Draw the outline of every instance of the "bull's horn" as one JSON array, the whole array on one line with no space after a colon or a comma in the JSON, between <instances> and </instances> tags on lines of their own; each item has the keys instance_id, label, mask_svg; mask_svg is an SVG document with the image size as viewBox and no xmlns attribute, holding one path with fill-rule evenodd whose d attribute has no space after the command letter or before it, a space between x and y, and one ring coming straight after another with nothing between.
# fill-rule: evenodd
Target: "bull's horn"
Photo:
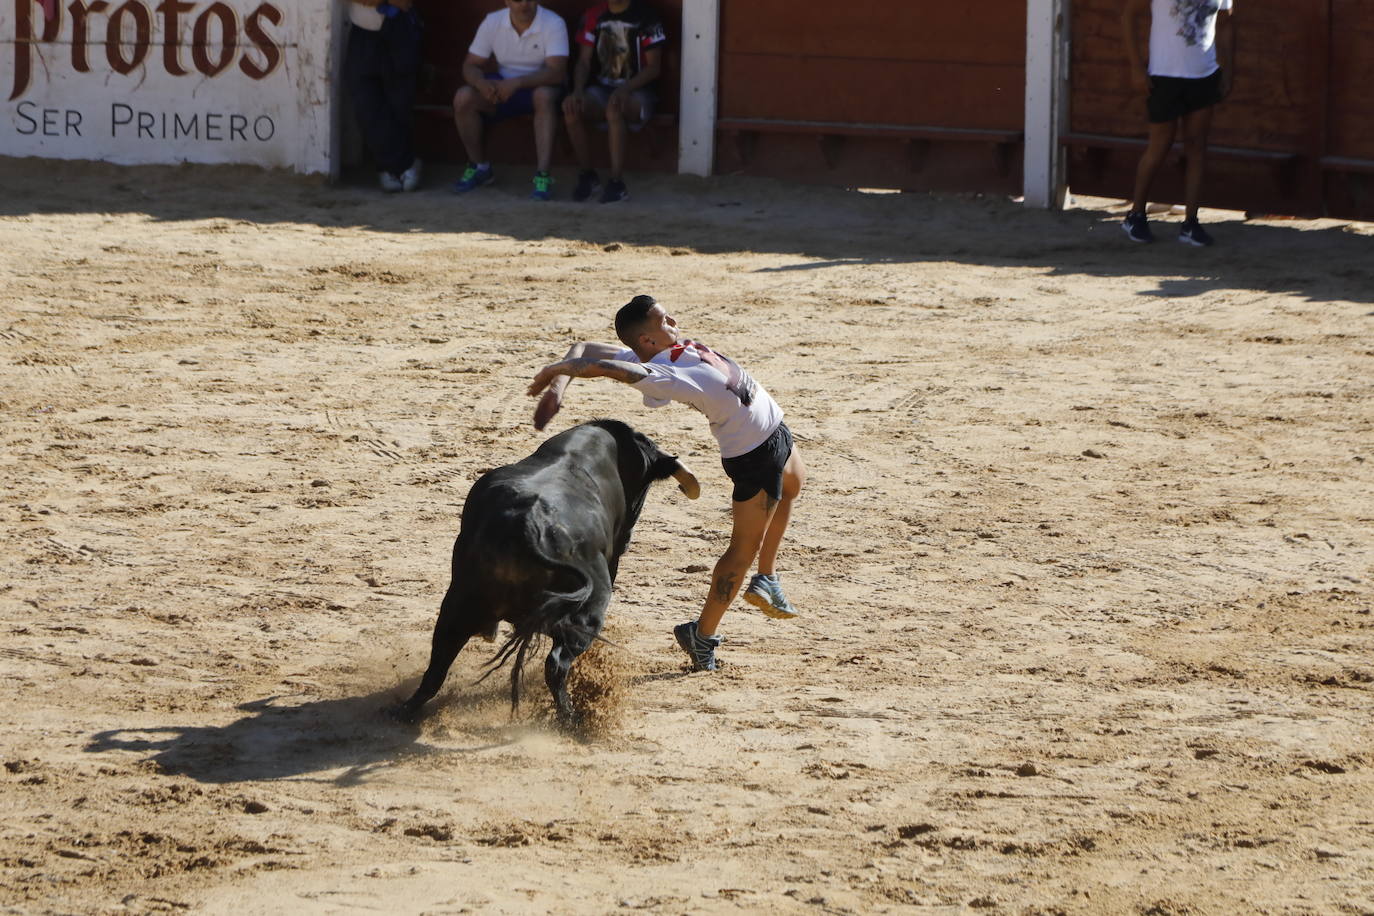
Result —
<instances>
[{"instance_id":1,"label":"bull's horn","mask_svg":"<svg viewBox=\"0 0 1374 916\"><path fill-rule=\"evenodd\" d=\"M698 480L687 466L679 462L677 468L672 474L673 478L677 481L680 489L688 498L694 500L699 497L701 488Z\"/></svg>"}]
</instances>

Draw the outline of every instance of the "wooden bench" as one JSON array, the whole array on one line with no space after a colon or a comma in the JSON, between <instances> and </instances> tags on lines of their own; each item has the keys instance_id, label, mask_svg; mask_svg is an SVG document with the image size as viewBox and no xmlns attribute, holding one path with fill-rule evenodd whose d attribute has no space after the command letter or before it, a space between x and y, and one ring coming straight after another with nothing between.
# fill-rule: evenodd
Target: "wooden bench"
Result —
<instances>
[{"instance_id":1,"label":"wooden bench","mask_svg":"<svg viewBox=\"0 0 1374 916\"><path fill-rule=\"evenodd\" d=\"M1301 158L1299 153L1212 145L1207 146L1207 158L1260 163L1272 166L1281 193L1288 195L1293 194L1298 178L1298 166ZM1071 132L1060 135L1060 146L1087 150L1088 166L1098 178L1104 173L1109 155L1114 151L1127 151L1139 156L1149 145L1145 138ZM1176 141L1169 155L1169 161L1180 162L1184 159L1184 148L1181 141Z\"/></svg>"},{"instance_id":2,"label":"wooden bench","mask_svg":"<svg viewBox=\"0 0 1374 916\"><path fill-rule=\"evenodd\" d=\"M1149 145L1145 138L1081 133L1067 133L1060 136L1060 144L1065 146L1107 150L1127 150L1142 152ZM1295 163L1299 157L1297 153L1282 151L1262 150L1212 145L1208 144L1207 151L1209 157L1264 162L1280 166ZM1172 155L1182 155L1182 142L1174 143Z\"/></svg>"},{"instance_id":3,"label":"wooden bench","mask_svg":"<svg viewBox=\"0 0 1374 916\"><path fill-rule=\"evenodd\" d=\"M1374 174L1374 160L1350 157L1332 156L1324 156L1319 159L1319 164L1323 171L1329 171L1349 173Z\"/></svg>"},{"instance_id":4,"label":"wooden bench","mask_svg":"<svg viewBox=\"0 0 1374 916\"><path fill-rule=\"evenodd\" d=\"M758 134L765 133L814 136L827 167L835 169L845 138L891 139L901 141L906 147L912 171L923 169L931 142L966 142L987 143L992 145L999 173L1008 174L1015 149L1024 139L1024 131L1011 130L817 121L744 118L728 118L716 120L715 129L733 140L741 163L747 164L753 158Z\"/></svg>"}]
</instances>

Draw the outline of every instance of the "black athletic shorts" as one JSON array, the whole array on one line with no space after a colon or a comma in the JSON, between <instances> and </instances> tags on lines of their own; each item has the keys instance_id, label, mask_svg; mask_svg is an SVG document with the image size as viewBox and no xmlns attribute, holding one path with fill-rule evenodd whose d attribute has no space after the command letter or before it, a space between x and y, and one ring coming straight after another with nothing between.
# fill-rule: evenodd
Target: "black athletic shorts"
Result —
<instances>
[{"instance_id":1,"label":"black athletic shorts","mask_svg":"<svg viewBox=\"0 0 1374 916\"><path fill-rule=\"evenodd\" d=\"M783 475L783 470L793 450L793 436L785 423L781 423L767 440L751 451L739 456L722 459L722 465L727 475L734 483L732 501L739 502L750 500L762 489L774 502L781 499Z\"/></svg>"},{"instance_id":2,"label":"black athletic shorts","mask_svg":"<svg viewBox=\"0 0 1374 916\"><path fill-rule=\"evenodd\" d=\"M1156 76L1150 76L1151 90L1147 100L1148 119L1152 123L1168 123L1193 112L1215 105L1222 100L1222 70L1218 69L1209 76L1197 79Z\"/></svg>"}]
</instances>

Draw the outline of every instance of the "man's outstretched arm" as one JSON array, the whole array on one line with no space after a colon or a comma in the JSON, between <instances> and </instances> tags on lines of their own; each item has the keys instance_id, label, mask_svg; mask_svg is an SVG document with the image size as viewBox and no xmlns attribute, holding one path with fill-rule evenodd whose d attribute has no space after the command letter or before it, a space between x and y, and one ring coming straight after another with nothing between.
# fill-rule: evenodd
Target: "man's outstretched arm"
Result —
<instances>
[{"instance_id":1,"label":"man's outstretched arm","mask_svg":"<svg viewBox=\"0 0 1374 916\"><path fill-rule=\"evenodd\" d=\"M542 430L561 407L564 391L572 378L606 377L632 384L649 375L639 364L611 359L623 349L612 345L593 342L579 342L572 346L563 360L545 367L536 375L527 392L532 396L542 396L535 412L534 423L536 429Z\"/></svg>"}]
</instances>

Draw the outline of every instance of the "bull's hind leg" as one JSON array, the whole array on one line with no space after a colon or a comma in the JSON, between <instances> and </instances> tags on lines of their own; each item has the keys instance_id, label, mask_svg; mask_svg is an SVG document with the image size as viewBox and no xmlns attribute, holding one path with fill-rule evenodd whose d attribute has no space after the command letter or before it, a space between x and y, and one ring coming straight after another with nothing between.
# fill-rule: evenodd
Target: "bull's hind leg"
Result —
<instances>
[{"instance_id":1,"label":"bull's hind leg","mask_svg":"<svg viewBox=\"0 0 1374 916\"><path fill-rule=\"evenodd\" d=\"M554 701L558 723L564 729L575 728L577 718L566 688L569 670L577 657L587 650L602 628L611 590L608 578L594 585L593 593L581 607L554 627L551 632L554 644L545 662L545 679Z\"/></svg>"},{"instance_id":2,"label":"bull's hind leg","mask_svg":"<svg viewBox=\"0 0 1374 916\"><path fill-rule=\"evenodd\" d=\"M422 706L436 695L444 682L451 666L459 653L479 627L474 619L474 615L454 589L450 588L443 600L432 638L430 662L418 688L410 698L400 705L396 712L397 718L407 722L415 722Z\"/></svg>"}]
</instances>

